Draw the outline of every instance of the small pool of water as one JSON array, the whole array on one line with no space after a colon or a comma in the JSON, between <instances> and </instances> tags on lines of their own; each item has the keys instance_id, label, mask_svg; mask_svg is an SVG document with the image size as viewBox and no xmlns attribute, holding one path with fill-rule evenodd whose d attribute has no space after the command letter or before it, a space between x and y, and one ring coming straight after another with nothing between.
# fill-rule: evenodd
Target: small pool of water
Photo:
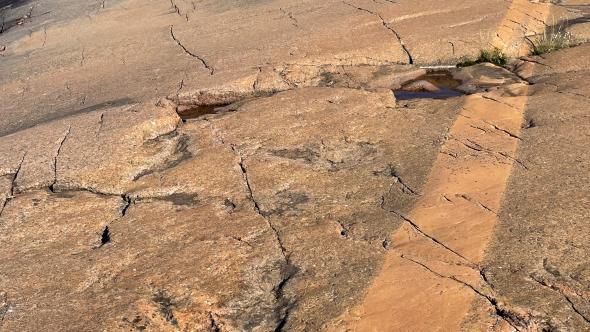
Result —
<instances>
[{"instance_id":1,"label":"small pool of water","mask_svg":"<svg viewBox=\"0 0 590 332\"><path fill-rule=\"evenodd\" d=\"M180 107L177 111L177 113L183 121L200 118L206 115L215 114L227 111L227 105L200 105L202 106Z\"/></svg>"},{"instance_id":2,"label":"small pool of water","mask_svg":"<svg viewBox=\"0 0 590 332\"><path fill-rule=\"evenodd\" d=\"M461 82L453 78L452 74L448 71L432 71L421 77L411 82L409 82L400 89L393 92L397 100L422 99L445 99L464 95L465 94L455 89L461 84ZM408 90L407 87L411 84L419 81L426 81L434 85L438 88L438 91L415 90L417 89Z\"/></svg>"}]
</instances>

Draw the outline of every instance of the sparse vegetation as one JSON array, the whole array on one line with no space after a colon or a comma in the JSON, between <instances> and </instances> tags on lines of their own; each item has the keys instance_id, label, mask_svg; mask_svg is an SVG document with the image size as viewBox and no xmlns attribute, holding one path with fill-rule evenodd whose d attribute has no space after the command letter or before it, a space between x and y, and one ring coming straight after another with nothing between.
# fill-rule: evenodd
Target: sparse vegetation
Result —
<instances>
[{"instance_id":1,"label":"sparse vegetation","mask_svg":"<svg viewBox=\"0 0 590 332\"><path fill-rule=\"evenodd\" d=\"M578 45L581 42L565 29L568 24L562 24L560 25L555 25L545 30L545 32L534 40L529 40L532 46L531 55L539 55Z\"/></svg>"},{"instance_id":2,"label":"sparse vegetation","mask_svg":"<svg viewBox=\"0 0 590 332\"><path fill-rule=\"evenodd\" d=\"M481 50L478 58L474 60L467 59L461 62L456 66L461 67L465 67L470 66L481 63L491 63L499 66L503 66L507 64L508 60L508 56L499 48L494 48L490 50Z\"/></svg>"}]
</instances>

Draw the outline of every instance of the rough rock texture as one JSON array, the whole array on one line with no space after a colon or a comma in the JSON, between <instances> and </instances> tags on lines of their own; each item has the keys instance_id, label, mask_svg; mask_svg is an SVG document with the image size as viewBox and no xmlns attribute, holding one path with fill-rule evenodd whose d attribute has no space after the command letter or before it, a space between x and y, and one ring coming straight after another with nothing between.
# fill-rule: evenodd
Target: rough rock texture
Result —
<instances>
[{"instance_id":1,"label":"rough rock texture","mask_svg":"<svg viewBox=\"0 0 590 332\"><path fill-rule=\"evenodd\" d=\"M156 106L138 105L75 117L3 137L1 146L11 146L17 140L30 142L16 158L3 157L8 181L16 168L20 168L14 186L18 194L8 202L0 218L3 242L1 289L6 292L14 312L2 322L8 330L31 329L43 326L55 329L109 329L145 326L151 330L174 329L203 329L213 324L225 330L272 330L278 327L316 329L361 295L388 247L388 235L400 222L380 208L380 198L386 193L396 199L401 210L413 203L446 130L460 106L462 99L425 104L417 101L397 108L391 92L374 93L342 88L306 88L286 92L246 103L235 112L182 124L169 105ZM74 267L67 275L68 287L56 289L53 280ZM74 315L68 314L75 306L85 308ZM97 320L84 319L91 311ZM34 310L39 307L54 308L43 311Z\"/></svg>"},{"instance_id":2,"label":"rough rock texture","mask_svg":"<svg viewBox=\"0 0 590 332\"><path fill-rule=\"evenodd\" d=\"M583 330L589 327L587 241L583 230L588 220L588 87L584 84L590 65L588 44L540 57L529 57L527 40L548 29L552 18L571 19L568 29L581 37L588 6L582 1L468 1L358 0L336 1L133 0L84 2L0 0L0 105L0 329L8 331L285 331L350 330L503 331ZM506 68L485 64L450 71L470 96L396 101L392 90L413 84L424 86L425 65L453 64L495 46L514 57Z\"/></svg>"},{"instance_id":3,"label":"rough rock texture","mask_svg":"<svg viewBox=\"0 0 590 332\"><path fill-rule=\"evenodd\" d=\"M548 4L542 3L532 4L527 0L516 0L514 7L505 1L454 0L445 2L444 9L437 0L420 1L408 0L394 2L358 0L302 1L283 0L261 1L109 0L83 4L68 0L53 1L8 1L12 6L2 10L8 20L26 15L33 6L31 17L0 34L0 49L4 47L0 72L2 115L0 119L0 136L47 121L82 112L196 90L224 87L250 89L258 73L292 66L357 65L425 64L456 63L461 57L476 57L479 51L494 42L498 25L506 26L504 36L538 33ZM504 19L506 12L531 13L530 17L516 16ZM554 17L562 17L567 14L562 8L553 6Z\"/></svg>"},{"instance_id":4,"label":"rough rock texture","mask_svg":"<svg viewBox=\"0 0 590 332\"><path fill-rule=\"evenodd\" d=\"M590 199L589 174L590 156L587 148L590 144L589 128L590 90L587 84L579 84L587 78L590 61L588 44L580 47L551 54L545 57L534 59L548 65L537 65L529 79L534 83L533 90L526 107L526 119L520 149L517 157L527 167L515 169L507 191L504 205L500 213L500 224L494 241L488 252L488 258L483 266L486 277L497 291L510 302L533 310L535 317L546 329L579 331L586 330L590 327L589 280L590 266L588 260L588 237L584 230L590 221L590 214L587 208ZM570 66L578 66L585 69L575 70ZM568 60L575 58L575 64Z\"/></svg>"}]
</instances>

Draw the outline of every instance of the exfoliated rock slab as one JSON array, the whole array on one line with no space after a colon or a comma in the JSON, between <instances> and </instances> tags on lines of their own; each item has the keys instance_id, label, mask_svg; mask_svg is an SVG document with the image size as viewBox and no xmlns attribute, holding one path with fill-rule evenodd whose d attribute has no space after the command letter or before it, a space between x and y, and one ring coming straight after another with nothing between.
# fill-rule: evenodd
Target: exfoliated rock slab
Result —
<instances>
[{"instance_id":1,"label":"exfoliated rock slab","mask_svg":"<svg viewBox=\"0 0 590 332\"><path fill-rule=\"evenodd\" d=\"M188 157L186 150L186 138L176 132L180 120L171 106L157 106L150 103L135 105L129 107L112 109L78 120L72 119L70 138L63 143L57 167L57 175L56 188L60 190L83 188L94 191L108 193L123 194L134 181L147 174L176 164Z\"/></svg>"},{"instance_id":2,"label":"exfoliated rock slab","mask_svg":"<svg viewBox=\"0 0 590 332\"><path fill-rule=\"evenodd\" d=\"M71 0L61 0L48 3L19 3L19 10L9 9L4 11L8 31L3 31L0 46L3 64L0 68L1 102L5 111L0 119L0 136L44 122L57 119L107 104L135 101L140 102L181 92L206 88L246 77L255 77L261 67L279 67L291 64L306 65L357 65L408 64L411 56L416 64L454 63L464 56L476 56L482 45L490 44L508 8L505 1L452 0L439 9L440 1L426 0L421 2L355 1L328 0L320 2L313 0L242 1L134 0L100 1L83 5ZM32 15L16 26L13 19L30 11ZM518 30L518 22L506 22ZM262 83L259 89L268 91Z\"/></svg>"},{"instance_id":3,"label":"exfoliated rock slab","mask_svg":"<svg viewBox=\"0 0 590 332\"><path fill-rule=\"evenodd\" d=\"M539 56L534 56L522 58L521 61L516 63L514 68L514 72L521 77L533 83L541 77L548 75L573 73L573 72L589 70L590 66L590 44L586 43L578 46Z\"/></svg>"},{"instance_id":4,"label":"exfoliated rock slab","mask_svg":"<svg viewBox=\"0 0 590 332\"><path fill-rule=\"evenodd\" d=\"M19 192L41 188L48 188L52 190L77 189L85 189L97 192L123 194L127 186L139 177L162 167L179 162L184 156L186 139L175 132L180 120L172 106L156 106L152 104L144 104L140 106L119 107L52 122L0 138L0 155L4 172L15 173L18 169L14 191Z\"/></svg>"},{"instance_id":5,"label":"exfoliated rock slab","mask_svg":"<svg viewBox=\"0 0 590 332\"><path fill-rule=\"evenodd\" d=\"M511 84L524 83L518 76L508 70L490 63L483 63L467 67L465 67L452 72L453 78L461 81L461 85L457 87L457 90L470 94L487 91L491 88L502 86L506 86Z\"/></svg>"},{"instance_id":6,"label":"exfoliated rock slab","mask_svg":"<svg viewBox=\"0 0 590 332\"><path fill-rule=\"evenodd\" d=\"M186 148L185 153L187 158L179 163L168 168L145 175L133 182L128 188L128 195L133 199L144 201L149 200L167 199L188 205L198 202L216 204L222 206L231 212L235 207L252 205L243 177L239 158L230 146L223 143L219 134L208 121L188 122L178 129L179 135L186 138Z\"/></svg>"},{"instance_id":7,"label":"exfoliated rock slab","mask_svg":"<svg viewBox=\"0 0 590 332\"><path fill-rule=\"evenodd\" d=\"M0 164L5 173L9 173L15 175L13 192L20 192L36 188L47 188L51 186L55 183L55 172L56 158L64 140L68 134L70 129L68 123L60 122L55 122L50 124L40 126L36 128L0 138Z\"/></svg>"},{"instance_id":8,"label":"exfoliated rock slab","mask_svg":"<svg viewBox=\"0 0 590 332\"><path fill-rule=\"evenodd\" d=\"M280 284L289 269L281 253L272 228L256 213L251 205L242 205L231 211L217 204L207 204L179 205L174 202L159 201L148 203L138 203L130 208L128 215L112 225L113 241L113 255L135 258L120 268L118 283L122 289L128 288L140 294L127 308L107 315L106 324L112 328L128 329L141 324L151 331L184 330L209 330L212 326L231 331L251 330L256 331L274 330L279 324L288 304L280 295ZM103 297L109 301L112 295Z\"/></svg>"},{"instance_id":9,"label":"exfoliated rock slab","mask_svg":"<svg viewBox=\"0 0 590 332\"><path fill-rule=\"evenodd\" d=\"M346 62L329 64L289 64L273 67L265 66L259 68L257 72L244 73L243 77L234 78L221 84L217 81L209 86L201 87L195 90L187 89L167 97L182 107L210 105L221 105L233 103L248 98L259 96L266 96L279 92L296 88L313 87L334 87L369 90L389 89L393 90L398 89L407 82L414 80L426 74L426 70L417 67L391 64L380 64L375 64L351 64Z\"/></svg>"}]
</instances>

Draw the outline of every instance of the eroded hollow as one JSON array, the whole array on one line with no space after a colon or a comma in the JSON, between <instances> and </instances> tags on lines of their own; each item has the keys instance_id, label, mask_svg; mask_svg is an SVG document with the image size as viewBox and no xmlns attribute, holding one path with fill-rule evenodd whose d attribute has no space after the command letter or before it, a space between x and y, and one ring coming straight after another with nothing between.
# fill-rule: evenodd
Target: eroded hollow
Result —
<instances>
[{"instance_id":1,"label":"eroded hollow","mask_svg":"<svg viewBox=\"0 0 590 332\"><path fill-rule=\"evenodd\" d=\"M397 100L422 99L444 99L461 96L464 94L456 88L461 85L461 81L455 79L450 71L446 70L436 70L427 72L427 74L420 77L405 84L399 89L394 91L394 94Z\"/></svg>"},{"instance_id":2,"label":"eroded hollow","mask_svg":"<svg viewBox=\"0 0 590 332\"><path fill-rule=\"evenodd\" d=\"M240 107L256 97L246 97L235 102L227 103L206 104L198 105L179 105L176 111L180 118L185 122L189 120L196 120L201 119L209 115L221 114L238 111Z\"/></svg>"},{"instance_id":3,"label":"eroded hollow","mask_svg":"<svg viewBox=\"0 0 590 332\"><path fill-rule=\"evenodd\" d=\"M183 121L200 118L207 115L221 113L222 109L229 105L225 105L207 105L187 106L183 106L178 108L177 112Z\"/></svg>"}]
</instances>

